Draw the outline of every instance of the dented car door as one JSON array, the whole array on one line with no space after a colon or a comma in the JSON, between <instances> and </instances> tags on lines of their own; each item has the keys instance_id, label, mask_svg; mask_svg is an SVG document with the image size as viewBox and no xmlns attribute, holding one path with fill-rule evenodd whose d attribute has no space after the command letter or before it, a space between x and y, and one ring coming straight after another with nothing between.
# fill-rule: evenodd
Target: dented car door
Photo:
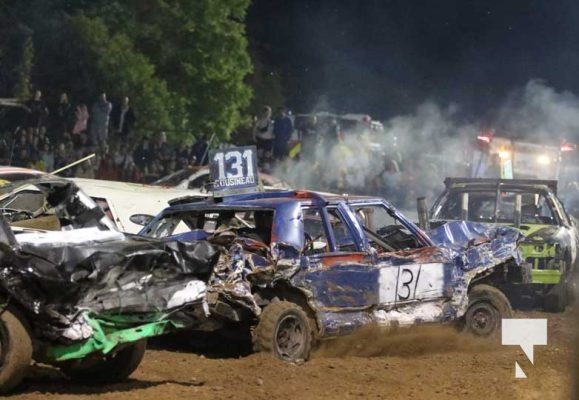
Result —
<instances>
[{"instance_id":1,"label":"dented car door","mask_svg":"<svg viewBox=\"0 0 579 400\"><path fill-rule=\"evenodd\" d=\"M305 271L302 279L307 282L314 294L313 299L319 309L346 308L364 308L375 305L378 301L378 280L379 274L374 265L375 259L369 252L364 249L364 238L360 235L361 229L357 231L343 214L344 210L337 207L305 207L303 213L305 242L304 253L308 267Z\"/></svg>"},{"instance_id":2,"label":"dented car door","mask_svg":"<svg viewBox=\"0 0 579 400\"><path fill-rule=\"evenodd\" d=\"M363 227L370 240L369 244L376 253L376 268L380 270L379 281L379 305L388 305L438 299L449 295L445 288L450 284L452 268L446 252L437 247L429 245L406 225L406 221L391 213L385 204L379 203L360 205L351 205L355 213L357 220Z\"/></svg>"}]
</instances>

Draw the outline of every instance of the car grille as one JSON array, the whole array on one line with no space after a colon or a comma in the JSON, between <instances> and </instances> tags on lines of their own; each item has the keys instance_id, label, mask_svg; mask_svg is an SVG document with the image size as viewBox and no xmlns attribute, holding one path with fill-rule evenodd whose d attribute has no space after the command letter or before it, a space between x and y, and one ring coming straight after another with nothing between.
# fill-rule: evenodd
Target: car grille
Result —
<instances>
[{"instance_id":1,"label":"car grille","mask_svg":"<svg viewBox=\"0 0 579 400\"><path fill-rule=\"evenodd\" d=\"M554 258L550 257L540 257L542 258L534 257L529 257L525 260L532 265L532 269L545 270L551 269L555 269L555 270L559 269L557 264L554 262Z\"/></svg>"}]
</instances>

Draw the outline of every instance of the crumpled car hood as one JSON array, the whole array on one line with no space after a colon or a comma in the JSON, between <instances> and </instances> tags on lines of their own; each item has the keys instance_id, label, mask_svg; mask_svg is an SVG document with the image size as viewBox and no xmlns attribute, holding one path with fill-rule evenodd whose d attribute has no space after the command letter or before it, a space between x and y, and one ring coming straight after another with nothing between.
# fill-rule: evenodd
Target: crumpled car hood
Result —
<instances>
[{"instance_id":1,"label":"crumpled car hood","mask_svg":"<svg viewBox=\"0 0 579 400\"><path fill-rule=\"evenodd\" d=\"M518 245L525 237L520 230L511 227L503 226L489 226L479 223L467 221L450 221L428 231L428 234L435 244L449 248L458 253L465 253L466 263L464 265L465 269L472 269L487 265L495 265L497 261L513 257L515 261L518 265L523 262L522 255ZM479 246L485 242L489 245L483 246Z\"/></svg>"},{"instance_id":2,"label":"crumpled car hood","mask_svg":"<svg viewBox=\"0 0 579 400\"><path fill-rule=\"evenodd\" d=\"M152 322L195 304L206 306L207 282L219 258L219 250L206 241L188 243L177 241L165 241L125 234L109 228L102 210L71 182L56 180L41 183L42 190L46 192L48 204L55 207L58 217L66 222L67 230L57 231L12 230L4 218L0 216L0 283L5 299L17 303L28 317L37 338L67 342L86 339L93 333L81 316L87 311L96 316L110 318L116 315L140 315L139 323Z\"/></svg>"}]
</instances>

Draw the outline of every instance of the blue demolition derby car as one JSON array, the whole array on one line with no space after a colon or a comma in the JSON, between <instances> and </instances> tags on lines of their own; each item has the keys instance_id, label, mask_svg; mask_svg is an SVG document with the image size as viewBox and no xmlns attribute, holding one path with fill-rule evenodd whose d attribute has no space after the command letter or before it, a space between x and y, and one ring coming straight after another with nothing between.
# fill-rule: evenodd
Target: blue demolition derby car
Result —
<instances>
[{"instance_id":1,"label":"blue demolition derby car","mask_svg":"<svg viewBox=\"0 0 579 400\"><path fill-rule=\"evenodd\" d=\"M319 339L345 334L370 323L391 326L431 322L458 322L466 331L485 337L500 329L501 319L512 317L511 305L504 293L512 286L529 279L529 267L521 258L518 245L522 237L519 231L508 227L487 227L474 223L455 221L441 226L427 235L384 199L370 197L323 195L305 190L244 194L202 200L179 199L151 220L141 231L140 235L181 241L206 240L220 249L220 257L208 278L206 317L194 328L205 331L244 327L251 331L255 350L272 352L281 359L292 361L308 358L313 344Z\"/></svg>"}]
</instances>

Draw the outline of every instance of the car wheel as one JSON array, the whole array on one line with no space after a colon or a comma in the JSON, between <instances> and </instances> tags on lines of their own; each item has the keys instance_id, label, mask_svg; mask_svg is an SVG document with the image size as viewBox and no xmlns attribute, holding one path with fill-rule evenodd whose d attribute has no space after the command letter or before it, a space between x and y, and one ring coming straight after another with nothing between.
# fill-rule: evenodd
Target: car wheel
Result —
<instances>
[{"instance_id":1,"label":"car wheel","mask_svg":"<svg viewBox=\"0 0 579 400\"><path fill-rule=\"evenodd\" d=\"M557 313L564 312L566 307L568 303L568 289L566 281L562 278L560 282L552 287L544 296L544 310L548 312Z\"/></svg>"},{"instance_id":2,"label":"car wheel","mask_svg":"<svg viewBox=\"0 0 579 400\"><path fill-rule=\"evenodd\" d=\"M498 288L484 284L480 284L471 288L468 295L469 299L469 303L467 311L465 315L465 330L478 336L490 336L499 331L502 318L511 318L513 314L510 303L506 296Z\"/></svg>"},{"instance_id":3,"label":"car wheel","mask_svg":"<svg viewBox=\"0 0 579 400\"><path fill-rule=\"evenodd\" d=\"M575 303L577 299L577 294L579 289L579 285L577 283L577 278L575 274L576 273L570 273L568 278L566 282L567 290L567 298L568 296L567 303L568 305L575 304Z\"/></svg>"},{"instance_id":4,"label":"car wheel","mask_svg":"<svg viewBox=\"0 0 579 400\"><path fill-rule=\"evenodd\" d=\"M98 384L119 382L124 380L130 376L136 369L142 360L146 349L147 340L142 339L116 352L109 354L102 358L93 358L89 356L88 358L73 361L61 366L61 370L67 375L74 380L85 383Z\"/></svg>"},{"instance_id":5,"label":"car wheel","mask_svg":"<svg viewBox=\"0 0 579 400\"><path fill-rule=\"evenodd\" d=\"M270 304L263 309L258 323L254 331L253 340L253 345L254 351L271 352L277 357L283 360L293 362L299 360L307 360L310 355L313 337L311 324L305 311L299 305L285 301L278 301Z\"/></svg>"},{"instance_id":6,"label":"car wheel","mask_svg":"<svg viewBox=\"0 0 579 400\"><path fill-rule=\"evenodd\" d=\"M32 360L33 348L31 339L28 331L20 319L17 313L14 312L10 306L0 314L0 392L4 393L9 391L18 385L23 379Z\"/></svg>"}]
</instances>

